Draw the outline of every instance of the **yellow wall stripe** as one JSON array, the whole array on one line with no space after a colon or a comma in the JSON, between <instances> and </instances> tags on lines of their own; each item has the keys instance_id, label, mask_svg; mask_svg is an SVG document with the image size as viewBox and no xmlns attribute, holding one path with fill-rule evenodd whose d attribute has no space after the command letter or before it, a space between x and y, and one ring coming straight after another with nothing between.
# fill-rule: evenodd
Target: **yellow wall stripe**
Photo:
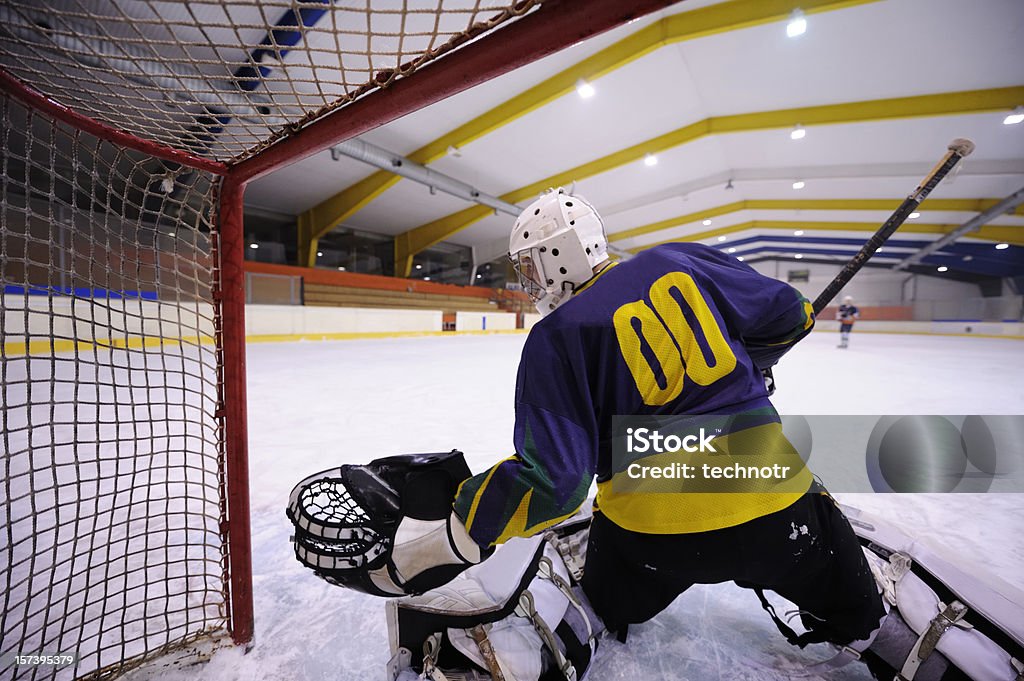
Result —
<instances>
[{"instance_id":1,"label":"yellow wall stripe","mask_svg":"<svg viewBox=\"0 0 1024 681\"><path fill-rule=\"evenodd\" d=\"M100 351L114 349L138 349L164 346L199 345L212 345L215 340L207 335L201 338L193 336L179 338L135 337L101 340L46 339L27 341L4 341L3 350L4 356L48 356L56 353ZM395 338L443 336L521 334L529 332L523 329L501 329L495 330L451 331L373 332L246 335L246 343L269 343L311 341L378 339Z\"/></svg>"}]
</instances>

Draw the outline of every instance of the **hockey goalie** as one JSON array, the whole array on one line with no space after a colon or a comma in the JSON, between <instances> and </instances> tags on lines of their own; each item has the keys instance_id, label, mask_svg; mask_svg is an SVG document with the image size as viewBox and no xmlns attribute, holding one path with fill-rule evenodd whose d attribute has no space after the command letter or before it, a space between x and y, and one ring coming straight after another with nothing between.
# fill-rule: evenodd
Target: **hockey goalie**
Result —
<instances>
[{"instance_id":1,"label":"hockey goalie","mask_svg":"<svg viewBox=\"0 0 1024 681\"><path fill-rule=\"evenodd\" d=\"M628 626L652 619L692 585L732 581L756 594L783 636L795 646L830 643L836 654L805 670L808 677L857 660L882 679L1009 681L1024 679L1024 611L1020 599L973 584L955 567L929 554L879 521L843 511L787 443L766 387L765 373L814 327L813 307L796 290L713 248L694 243L661 245L624 262L611 261L602 220L590 202L559 189L547 192L525 210L511 231L509 256L521 283L543 316L525 341L517 379L514 454L474 477L460 453L391 457L326 471L301 481L288 501L297 558L330 583L393 599L387 605L392 648L389 679L583 679L604 636L627 640ZM753 481L729 494L652 492L613 483L620 474L611 454L612 416L658 417L711 414L730 416L724 436L739 442L752 433L776 443L773 463L796 472L779 485ZM796 605L800 633L770 606L763 592L772 591ZM588 498L596 478L596 499Z\"/></svg>"}]
</instances>

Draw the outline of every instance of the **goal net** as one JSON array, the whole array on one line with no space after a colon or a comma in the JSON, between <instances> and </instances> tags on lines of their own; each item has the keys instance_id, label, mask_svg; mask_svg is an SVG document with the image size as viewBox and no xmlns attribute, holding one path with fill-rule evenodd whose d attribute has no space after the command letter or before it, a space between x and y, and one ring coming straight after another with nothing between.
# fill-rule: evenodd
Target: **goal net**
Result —
<instances>
[{"instance_id":1,"label":"goal net","mask_svg":"<svg viewBox=\"0 0 1024 681\"><path fill-rule=\"evenodd\" d=\"M160 191L160 163L61 124L4 96L2 102L3 183L0 195L0 267L4 276L0 315L5 507L0 545L4 553L3 646L6 665L13 654L77 654L79 669L114 669L140 657L226 627L226 547L221 529L223 488L221 385L216 342L219 309L214 303L217 284L212 175L198 172L175 192Z\"/></svg>"},{"instance_id":2,"label":"goal net","mask_svg":"<svg viewBox=\"0 0 1024 681\"><path fill-rule=\"evenodd\" d=\"M166 2L145 0L8 0L0 4L0 342L4 503L0 516L0 675L4 678L109 678L192 641L227 638L246 644L253 634L246 446L242 197L246 181L670 2L595 0L293 0ZM22 663L16 656L73 655L62 667Z\"/></svg>"}]
</instances>

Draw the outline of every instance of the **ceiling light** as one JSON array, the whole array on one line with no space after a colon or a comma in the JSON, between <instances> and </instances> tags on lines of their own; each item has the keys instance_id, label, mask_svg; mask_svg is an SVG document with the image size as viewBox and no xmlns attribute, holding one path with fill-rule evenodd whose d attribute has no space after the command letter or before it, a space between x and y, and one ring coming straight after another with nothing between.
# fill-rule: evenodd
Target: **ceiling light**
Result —
<instances>
[{"instance_id":1,"label":"ceiling light","mask_svg":"<svg viewBox=\"0 0 1024 681\"><path fill-rule=\"evenodd\" d=\"M1003 121L1003 125L1012 125L1019 124L1024 121L1024 107L1019 106L1014 109L1012 113L1006 116Z\"/></svg>"},{"instance_id":2,"label":"ceiling light","mask_svg":"<svg viewBox=\"0 0 1024 681\"><path fill-rule=\"evenodd\" d=\"M804 230L795 230L794 232L794 236L800 236L804 235Z\"/></svg>"},{"instance_id":3,"label":"ceiling light","mask_svg":"<svg viewBox=\"0 0 1024 681\"><path fill-rule=\"evenodd\" d=\"M803 257L803 255L801 254L796 254L794 255L795 259L802 259Z\"/></svg>"},{"instance_id":4,"label":"ceiling light","mask_svg":"<svg viewBox=\"0 0 1024 681\"><path fill-rule=\"evenodd\" d=\"M337 267L338 271L346 271L346 267L342 266Z\"/></svg>"},{"instance_id":5,"label":"ceiling light","mask_svg":"<svg viewBox=\"0 0 1024 681\"><path fill-rule=\"evenodd\" d=\"M732 253L736 252L736 248L734 247L732 247L728 249L727 250L728 253Z\"/></svg>"},{"instance_id":6,"label":"ceiling light","mask_svg":"<svg viewBox=\"0 0 1024 681\"><path fill-rule=\"evenodd\" d=\"M1009 244L1007 243L999 243L994 247L998 250L1004 250L1009 248Z\"/></svg>"},{"instance_id":7,"label":"ceiling light","mask_svg":"<svg viewBox=\"0 0 1024 681\"><path fill-rule=\"evenodd\" d=\"M249 247L252 249L257 249L259 248L259 244L257 243L250 243Z\"/></svg>"},{"instance_id":8,"label":"ceiling light","mask_svg":"<svg viewBox=\"0 0 1024 681\"><path fill-rule=\"evenodd\" d=\"M786 28L787 37L794 38L801 35L806 32L807 26L807 22L803 12L799 9L795 9L791 15Z\"/></svg>"},{"instance_id":9,"label":"ceiling light","mask_svg":"<svg viewBox=\"0 0 1024 681\"><path fill-rule=\"evenodd\" d=\"M806 130L802 125L797 124L790 132L790 138L793 140L799 140L804 138L806 134Z\"/></svg>"},{"instance_id":10,"label":"ceiling light","mask_svg":"<svg viewBox=\"0 0 1024 681\"><path fill-rule=\"evenodd\" d=\"M423 277L424 281L429 281L432 279L428 276Z\"/></svg>"},{"instance_id":11,"label":"ceiling light","mask_svg":"<svg viewBox=\"0 0 1024 681\"><path fill-rule=\"evenodd\" d=\"M744 261L744 257L743 256L739 256L736 258L740 261Z\"/></svg>"},{"instance_id":12,"label":"ceiling light","mask_svg":"<svg viewBox=\"0 0 1024 681\"><path fill-rule=\"evenodd\" d=\"M938 273L939 272L946 272L948 269L949 268L945 266L941 266L937 268Z\"/></svg>"},{"instance_id":13,"label":"ceiling light","mask_svg":"<svg viewBox=\"0 0 1024 681\"><path fill-rule=\"evenodd\" d=\"M596 94L596 90L591 84L584 80L582 78L576 82L576 90L580 97L584 99L588 99L592 97Z\"/></svg>"},{"instance_id":14,"label":"ceiling light","mask_svg":"<svg viewBox=\"0 0 1024 681\"><path fill-rule=\"evenodd\" d=\"M805 187L805 182L803 181L797 181L792 184L792 188L795 190L799 190Z\"/></svg>"},{"instance_id":15,"label":"ceiling light","mask_svg":"<svg viewBox=\"0 0 1024 681\"><path fill-rule=\"evenodd\" d=\"M481 279L482 278L482 274L477 274L476 277L477 279Z\"/></svg>"},{"instance_id":16,"label":"ceiling light","mask_svg":"<svg viewBox=\"0 0 1024 681\"><path fill-rule=\"evenodd\" d=\"M644 164L649 167L657 165L658 161L657 156L653 154L647 153L644 158Z\"/></svg>"},{"instance_id":17,"label":"ceiling light","mask_svg":"<svg viewBox=\"0 0 1024 681\"><path fill-rule=\"evenodd\" d=\"M721 242L725 241L727 238L727 237L723 235L718 237L718 241Z\"/></svg>"},{"instance_id":18,"label":"ceiling light","mask_svg":"<svg viewBox=\"0 0 1024 681\"><path fill-rule=\"evenodd\" d=\"M920 213L915 211L909 214L908 219L916 219L920 217Z\"/></svg>"},{"instance_id":19,"label":"ceiling light","mask_svg":"<svg viewBox=\"0 0 1024 681\"><path fill-rule=\"evenodd\" d=\"M317 253L317 257L323 257L323 253L322 251L318 251Z\"/></svg>"},{"instance_id":20,"label":"ceiling light","mask_svg":"<svg viewBox=\"0 0 1024 681\"><path fill-rule=\"evenodd\" d=\"M424 267L423 266L422 264L416 264L415 267L415 269L420 270Z\"/></svg>"},{"instance_id":21,"label":"ceiling light","mask_svg":"<svg viewBox=\"0 0 1024 681\"><path fill-rule=\"evenodd\" d=\"M709 219L704 219L701 223L705 226L710 226L712 223L713 222Z\"/></svg>"}]
</instances>

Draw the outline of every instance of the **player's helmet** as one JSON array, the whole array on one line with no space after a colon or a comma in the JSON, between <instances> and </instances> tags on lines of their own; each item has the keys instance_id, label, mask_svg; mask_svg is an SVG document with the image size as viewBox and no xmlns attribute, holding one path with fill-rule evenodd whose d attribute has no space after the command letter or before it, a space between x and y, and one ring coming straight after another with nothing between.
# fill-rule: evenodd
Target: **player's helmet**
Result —
<instances>
[{"instance_id":1,"label":"player's helmet","mask_svg":"<svg viewBox=\"0 0 1024 681\"><path fill-rule=\"evenodd\" d=\"M607 260L607 240L602 219L593 206L582 197L566 193L563 188L547 192L528 207L517 219L510 238L509 256L525 292L529 295L542 315L550 313L571 296L572 292L592 277L594 267Z\"/></svg>"}]
</instances>

